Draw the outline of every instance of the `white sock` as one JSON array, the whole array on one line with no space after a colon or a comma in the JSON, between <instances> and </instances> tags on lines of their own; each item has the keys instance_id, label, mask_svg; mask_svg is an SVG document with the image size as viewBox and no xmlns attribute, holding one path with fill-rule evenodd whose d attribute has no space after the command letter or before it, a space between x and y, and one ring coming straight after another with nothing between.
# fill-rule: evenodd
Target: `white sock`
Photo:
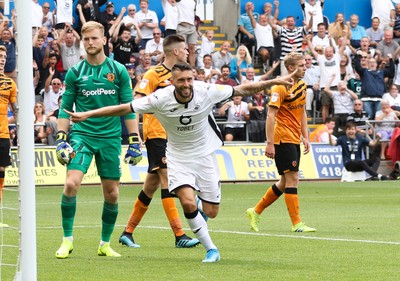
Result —
<instances>
[{"instance_id":1,"label":"white sock","mask_svg":"<svg viewBox=\"0 0 400 281\"><path fill-rule=\"evenodd\" d=\"M100 246L102 246L107 243L111 243L106 241L101 240L100 242Z\"/></svg>"},{"instance_id":2,"label":"white sock","mask_svg":"<svg viewBox=\"0 0 400 281\"><path fill-rule=\"evenodd\" d=\"M196 236L196 237L206 249L207 251L210 249L217 249L217 248L213 243L210 236L208 231L208 227L207 223L201 215L199 212L196 217L192 219L187 219L189 226Z\"/></svg>"},{"instance_id":3,"label":"white sock","mask_svg":"<svg viewBox=\"0 0 400 281\"><path fill-rule=\"evenodd\" d=\"M71 242L73 242L73 236L69 236L67 237L63 237L67 239Z\"/></svg>"}]
</instances>

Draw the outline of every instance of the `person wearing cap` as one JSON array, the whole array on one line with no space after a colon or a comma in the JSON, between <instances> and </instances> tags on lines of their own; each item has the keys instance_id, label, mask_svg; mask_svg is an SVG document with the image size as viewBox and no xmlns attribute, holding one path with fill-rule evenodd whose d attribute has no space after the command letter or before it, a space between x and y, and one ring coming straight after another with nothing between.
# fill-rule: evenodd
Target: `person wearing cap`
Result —
<instances>
[{"instance_id":1,"label":"person wearing cap","mask_svg":"<svg viewBox=\"0 0 400 281\"><path fill-rule=\"evenodd\" d=\"M101 11L101 15L102 21L104 21L108 23L108 28L109 28L113 25L116 20L118 16L114 11L114 6L113 2L109 1L106 4L106 10L102 12Z\"/></svg>"}]
</instances>

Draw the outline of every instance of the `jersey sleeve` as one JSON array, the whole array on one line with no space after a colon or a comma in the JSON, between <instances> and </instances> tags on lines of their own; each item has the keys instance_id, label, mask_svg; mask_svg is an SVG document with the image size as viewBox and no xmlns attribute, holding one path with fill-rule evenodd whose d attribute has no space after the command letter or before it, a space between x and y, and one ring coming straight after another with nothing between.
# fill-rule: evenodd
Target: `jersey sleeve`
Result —
<instances>
[{"instance_id":1,"label":"jersey sleeve","mask_svg":"<svg viewBox=\"0 0 400 281\"><path fill-rule=\"evenodd\" d=\"M277 86L273 86L271 89L271 98L269 104L269 106L273 106L279 108L284 100L286 91L285 86L279 85Z\"/></svg>"},{"instance_id":2,"label":"jersey sleeve","mask_svg":"<svg viewBox=\"0 0 400 281\"><path fill-rule=\"evenodd\" d=\"M154 72L152 71L147 71L143 77L141 82L140 82L139 86L136 90L136 93L145 96L149 95L156 90L156 88L158 84L158 80Z\"/></svg>"},{"instance_id":3,"label":"jersey sleeve","mask_svg":"<svg viewBox=\"0 0 400 281\"><path fill-rule=\"evenodd\" d=\"M217 103L225 100L233 96L233 87L231 86L226 85L210 84L204 83L207 91L213 103Z\"/></svg>"},{"instance_id":4,"label":"jersey sleeve","mask_svg":"<svg viewBox=\"0 0 400 281\"><path fill-rule=\"evenodd\" d=\"M70 68L67 73L65 79L66 90L63 94L62 100L59 112L59 118L68 119L69 119L70 116L62 109L65 109L69 111L73 111L73 106L76 98L77 90L78 92L77 86L75 82L76 78L76 76L72 70Z\"/></svg>"}]
</instances>

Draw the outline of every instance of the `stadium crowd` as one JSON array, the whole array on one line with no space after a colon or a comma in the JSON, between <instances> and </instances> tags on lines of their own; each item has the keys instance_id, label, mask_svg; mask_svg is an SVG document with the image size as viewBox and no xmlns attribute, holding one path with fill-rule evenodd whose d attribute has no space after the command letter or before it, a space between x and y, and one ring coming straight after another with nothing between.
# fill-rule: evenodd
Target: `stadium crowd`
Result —
<instances>
[{"instance_id":1,"label":"stadium crowd","mask_svg":"<svg viewBox=\"0 0 400 281\"><path fill-rule=\"evenodd\" d=\"M54 145L59 104L64 90L64 78L69 68L85 58L85 50L81 41L80 28L86 21L98 21L104 26L107 43L104 47L106 55L126 66L134 89L139 87L144 73L153 66L163 62L163 39L170 34L182 34L186 38L189 54L189 62L195 69L195 78L210 83L236 86L240 84L269 79L287 73L282 61L287 54L294 51L304 55L307 70L304 79L307 85L307 114L312 123L322 123L314 134L314 141L325 141L320 137L330 131L336 137L344 136L347 121L356 121L358 134L373 137L378 130L382 136L380 158L386 159L385 153L400 114L400 72L397 67L400 54L400 4L395 5L389 0L372 1L371 26L359 26L359 15L338 13L333 20L324 15L324 0L299 0L298 6L292 8L303 10L304 20L298 23L292 15L282 19L279 14L280 1L266 1L263 10L255 10L254 3L248 1L245 5L245 12L238 16L238 29L236 40L227 40L217 47L214 41L214 32L211 28L202 34L199 28L201 22L189 5L177 5L176 0L162 0L164 15L158 15L152 10L148 0L136 0L116 11L112 1L78 0L76 5L64 5L72 0L59 0L53 12L49 1L40 5L38 0L32 0L32 30L33 62L32 67L35 101L33 112L35 127L35 143ZM268 109L269 91L262 91L249 98L236 97L232 100L215 105L214 116L221 124L226 141L247 140L258 142L265 142L265 120ZM7 47L7 63L5 67L5 74L16 81L15 11L10 18L0 13L0 44ZM12 145L16 145L16 129L12 125L10 129ZM9 111L9 123L14 124L12 111ZM370 119L376 128L368 126Z\"/></svg>"}]
</instances>

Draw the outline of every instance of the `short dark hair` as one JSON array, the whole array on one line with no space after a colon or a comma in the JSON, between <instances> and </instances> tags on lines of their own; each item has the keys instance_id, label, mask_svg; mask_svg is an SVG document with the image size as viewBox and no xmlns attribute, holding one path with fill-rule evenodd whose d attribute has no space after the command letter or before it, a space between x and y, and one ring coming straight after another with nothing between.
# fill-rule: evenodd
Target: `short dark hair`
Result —
<instances>
[{"instance_id":1,"label":"short dark hair","mask_svg":"<svg viewBox=\"0 0 400 281\"><path fill-rule=\"evenodd\" d=\"M318 29L321 25L322 26L326 27L325 23L322 22L318 24L317 27Z\"/></svg>"},{"instance_id":2,"label":"short dark hair","mask_svg":"<svg viewBox=\"0 0 400 281\"><path fill-rule=\"evenodd\" d=\"M350 121L346 123L346 129L349 129L357 126L355 122L351 121Z\"/></svg>"},{"instance_id":3,"label":"short dark hair","mask_svg":"<svg viewBox=\"0 0 400 281\"><path fill-rule=\"evenodd\" d=\"M163 43L163 49L165 49L172 45L177 43L186 42L184 37L180 35L174 34L172 34L164 38Z\"/></svg>"},{"instance_id":4,"label":"short dark hair","mask_svg":"<svg viewBox=\"0 0 400 281\"><path fill-rule=\"evenodd\" d=\"M203 57L203 59L207 57L210 57L212 60L212 56L209 54L205 54Z\"/></svg>"},{"instance_id":5,"label":"short dark hair","mask_svg":"<svg viewBox=\"0 0 400 281\"><path fill-rule=\"evenodd\" d=\"M221 65L221 73L223 69L226 68L230 70L230 66L226 64L225 63L222 67Z\"/></svg>"},{"instance_id":6,"label":"short dark hair","mask_svg":"<svg viewBox=\"0 0 400 281\"><path fill-rule=\"evenodd\" d=\"M328 123L330 123L332 121L336 121L331 117L326 117L325 120L325 124Z\"/></svg>"},{"instance_id":7,"label":"short dark hair","mask_svg":"<svg viewBox=\"0 0 400 281\"><path fill-rule=\"evenodd\" d=\"M178 63L174 65L171 71L173 72L178 71L193 71L193 69L191 65L187 63Z\"/></svg>"}]
</instances>

